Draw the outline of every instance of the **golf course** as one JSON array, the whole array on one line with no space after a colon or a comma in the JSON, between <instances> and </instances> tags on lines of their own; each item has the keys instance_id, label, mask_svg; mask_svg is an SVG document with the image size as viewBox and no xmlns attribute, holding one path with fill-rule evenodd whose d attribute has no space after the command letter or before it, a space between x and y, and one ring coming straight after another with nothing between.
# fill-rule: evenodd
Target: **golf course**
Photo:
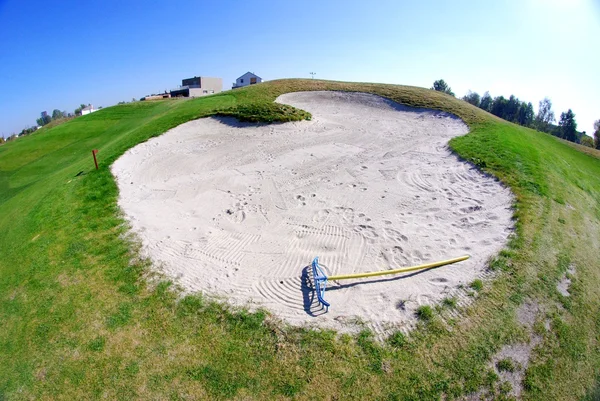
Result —
<instances>
[{"instance_id":1,"label":"golf course","mask_svg":"<svg viewBox=\"0 0 600 401\"><path fill-rule=\"evenodd\" d=\"M203 97L131 102L109 107L0 145L0 400L106 399L381 400L597 400L600 392L600 152L504 120L443 92L412 86L284 78ZM487 255L477 247L469 248L474 271L456 279L457 288L412 308L397 305L399 286L386 310L374 308L364 315L385 320L386 331L357 318L349 332L342 329L349 323L331 318L329 326L307 325L302 309L301 275L312 259L280 267L298 292L277 294L279 276L264 297L276 296L273 306L245 307L243 302L230 303L226 294L213 294L200 284L188 285L178 271L182 259L173 258L173 267L156 260L163 236L151 240L157 251L148 253L143 228L132 223L129 211L120 204L121 185L130 184L119 159L154 146L158 139L177 144L176 127L203 127L207 142L226 134L233 145L239 133L242 151L252 146L248 130L273 137L273 149L279 145L276 135L288 135L290 144L319 139L318 107L311 111L312 91L329 103L328 92L377 95L352 101L379 99L415 110L427 109L432 121L454 131L443 156L478 177L470 197L484 196L474 189L491 182L485 201L498 200L491 221L474 224L486 227ZM333 198L325 187L316 187L313 195L299 194L298 209L324 194ZM297 296L297 311L275 313L276 304ZM394 215L394 193L377 193L376 199ZM437 261L449 251L462 251L460 242L445 248L431 248L430 253ZM365 177L384 163L372 154L362 167ZM222 219L241 217L250 224L248 209L227 210ZM388 325L400 308L407 317L402 330ZM212 204L196 202L192 210L220 213ZM215 287L226 288L222 271L215 272ZM134 206L146 195L131 191L129 204ZM347 299L332 290L327 296L338 300L338 311ZM353 165L349 144L339 159ZM435 218L442 222L451 208L442 206ZM465 234L456 227L449 224L442 234ZM279 232L274 237L283 249L288 238ZM337 249L321 241L332 261ZM378 293L403 281L393 281L375 288ZM156 176L174 163L164 163L151 172ZM364 117L343 116L349 127ZM190 250L207 259L200 244ZM172 221L167 212L151 211L165 220ZM419 248L419 241L403 246L405 251ZM332 174L346 190L353 185ZM238 154L236 169L248 165ZM310 250L290 256L297 259L312 254ZM275 248L268 242L256 254ZM197 175L202 173L204 160L199 158ZM442 282L453 281L450 269ZM386 209L378 208L379 217L386 218ZM239 173L245 177L256 169L250 168ZM141 163L150 158L143 155L133 161ZM91 152L97 150L97 170ZM418 136L425 147L430 138ZM199 273L195 284L208 277ZM334 168L323 162L322 171ZM284 103L291 98L298 107ZM497 210L509 210L507 218ZM344 261L335 273L343 273ZM280 209L274 199L272 211ZM317 128L302 130L311 123Z\"/></svg>"}]
</instances>

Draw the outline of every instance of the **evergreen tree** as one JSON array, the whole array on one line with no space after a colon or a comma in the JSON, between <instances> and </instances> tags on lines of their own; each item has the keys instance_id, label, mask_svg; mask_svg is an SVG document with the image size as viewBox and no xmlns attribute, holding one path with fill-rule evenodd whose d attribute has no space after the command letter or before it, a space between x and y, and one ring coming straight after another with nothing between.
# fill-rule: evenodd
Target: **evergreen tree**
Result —
<instances>
[{"instance_id":1,"label":"evergreen tree","mask_svg":"<svg viewBox=\"0 0 600 401\"><path fill-rule=\"evenodd\" d=\"M448 94L452 96L455 96L451 89L446 82L442 79L435 81L430 89L443 92Z\"/></svg>"},{"instance_id":2,"label":"evergreen tree","mask_svg":"<svg viewBox=\"0 0 600 401\"><path fill-rule=\"evenodd\" d=\"M503 118L508 121L512 122L516 122L517 120L517 116L521 101L513 95L511 95L506 104L502 118Z\"/></svg>"},{"instance_id":3,"label":"evergreen tree","mask_svg":"<svg viewBox=\"0 0 600 401\"><path fill-rule=\"evenodd\" d=\"M560 137L569 141L573 142L577 142L577 130L576 132L577 125L575 121L575 116L571 109L566 112L561 113L559 124L560 130Z\"/></svg>"},{"instance_id":4,"label":"evergreen tree","mask_svg":"<svg viewBox=\"0 0 600 401\"><path fill-rule=\"evenodd\" d=\"M493 101L492 97L491 96L488 91L486 91L481 99L479 107L484 110L488 112L491 112L491 108Z\"/></svg>"},{"instance_id":5,"label":"evergreen tree","mask_svg":"<svg viewBox=\"0 0 600 401\"><path fill-rule=\"evenodd\" d=\"M481 102L480 95L476 92L472 92L469 90L465 96L461 99L477 107L480 107L480 100Z\"/></svg>"},{"instance_id":6,"label":"evergreen tree","mask_svg":"<svg viewBox=\"0 0 600 401\"><path fill-rule=\"evenodd\" d=\"M532 124L534 117L534 112L533 107L531 102L528 103L522 102L519 107L517 115L517 123L523 126L529 126Z\"/></svg>"},{"instance_id":7,"label":"evergreen tree","mask_svg":"<svg viewBox=\"0 0 600 401\"><path fill-rule=\"evenodd\" d=\"M494 99L491 106L491 113L501 118L504 118L505 114L505 110L508 102L503 96L499 96L495 98Z\"/></svg>"}]
</instances>

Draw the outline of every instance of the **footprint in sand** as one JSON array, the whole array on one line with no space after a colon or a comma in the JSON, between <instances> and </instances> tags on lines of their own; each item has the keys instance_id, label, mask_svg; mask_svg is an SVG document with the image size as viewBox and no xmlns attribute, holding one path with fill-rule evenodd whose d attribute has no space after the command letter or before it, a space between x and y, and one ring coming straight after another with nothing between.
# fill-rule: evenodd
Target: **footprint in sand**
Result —
<instances>
[{"instance_id":1,"label":"footprint in sand","mask_svg":"<svg viewBox=\"0 0 600 401\"><path fill-rule=\"evenodd\" d=\"M237 210L227 209L225 212L225 216L231 221L235 223L241 223L245 220L246 216L246 214L244 210Z\"/></svg>"},{"instance_id":2,"label":"footprint in sand","mask_svg":"<svg viewBox=\"0 0 600 401\"><path fill-rule=\"evenodd\" d=\"M379 236L376 231L375 228L369 225L365 225L361 224L354 227L354 231L358 233L364 237L369 243L373 244Z\"/></svg>"},{"instance_id":3,"label":"footprint in sand","mask_svg":"<svg viewBox=\"0 0 600 401\"><path fill-rule=\"evenodd\" d=\"M404 253L404 250L399 246L395 246L393 247L384 249L380 254L380 255L388 265L393 267L404 266L408 263L408 260Z\"/></svg>"},{"instance_id":4,"label":"footprint in sand","mask_svg":"<svg viewBox=\"0 0 600 401\"><path fill-rule=\"evenodd\" d=\"M331 213L332 212L328 209L320 209L313 217L313 221L318 223L326 221L329 217Z\"/></svg>"},{"instance_id":5,"label":"footprint in sand","mask_svg":"<svg viewBox=\"0 0 600 401\"><path fill-rule=\"evenodd\" d=\"M353 208L349 208L340 206L338 206L334 208L335 212L339 215L343 222L347 224L351 224L354 222L355 216L355 212Z\"/></svg>"},{"instance_id":6,"label":"footprint in sand","mask_svg":"<svg viewBox=\"0 0 600 401\"><path fill-rule=\"evenodd\" d=\"M385 227L387 228L383 228L384 235L389 239L393 240L397 242L403 242L408 241L408 237L403 234L399 231L395 229Z\"/></svg>"},{"instance_id":7,"label":"footprint in sand","mask_svg":"<svg viewBox=\"0 0 600 401\"><path fill-rule=\"evenodd\" d=\"M429 280L430 283L434 285L442 286L446 286L448 284L449 280L445 278L441 277L437 277Z\"/></svg>"}]
</instances>

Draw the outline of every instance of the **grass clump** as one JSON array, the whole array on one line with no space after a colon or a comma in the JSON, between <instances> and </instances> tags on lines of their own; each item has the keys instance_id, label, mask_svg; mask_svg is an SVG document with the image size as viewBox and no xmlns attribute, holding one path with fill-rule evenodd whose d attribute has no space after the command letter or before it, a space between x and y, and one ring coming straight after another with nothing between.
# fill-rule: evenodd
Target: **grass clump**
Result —
<instances>
[{"instance_id":1,"label":"grass clump","mask_svg":"<svg viewBox=\"0 0 600 401\"><path fill-rule=\"evenodd\" d=\"M88 343L88 348L89 350L98 352L104 350L106 340L104 337L100 336L93 340Z\"/></svg>"},{"instance_id":2,"label":"grass clump","mask_svg":"<svg viewBox=\"0 0 600 401\"><path fill-rule=\"evenodd\" d=\"M478 279L476 279L469 285L472 289L478 292L482 290L483 288L483 284L482 280Z\"/></svg>"},{"instance_id":3,"label":"grass clump","mask_svg":"<svg viewBox=\"0 0 600 401\"><path fill-rule=\"evenodd\" d=\"M416 316L421 320L426 322L430 321L433 317L433 310L431 306L427 305L422 305L417 308L416 312Z\"/></svg>"},{"instance_id":4,"label":"grass clump","mask_svg":"<svg viewBox=\"0 0 600 401\"><path fill-rule=\"evenodd\" d=\"M444 298L442 302L443 305L449 308L456 308L457 304L457 298L455 297L450 297L448 298Z\"/></svg>"},{"instance_id":5,"label":"grass clump","mask_svg":"<svg viewBox=\"0 0 600 401\"><path fill-rule=\"evenodd\" d=\"M406 337L402 332L398 331L396 331L396 332L389 336L387 340L387 341L391 346L396 348L400 348L405 345L406 341Z\"/></svg>"},{"instance_id":6,"label":"grass clump","mask_svg":"<svg viewBox=\"0 0 600 401\"><path fill-rule=\"evenodd\" d=\"M514 362L511 358L506 358L499 360L496 364L498 371L502 372L504 371L509 372L513 372L516 370L516 366Z\"/></svg>"}]
</instances>

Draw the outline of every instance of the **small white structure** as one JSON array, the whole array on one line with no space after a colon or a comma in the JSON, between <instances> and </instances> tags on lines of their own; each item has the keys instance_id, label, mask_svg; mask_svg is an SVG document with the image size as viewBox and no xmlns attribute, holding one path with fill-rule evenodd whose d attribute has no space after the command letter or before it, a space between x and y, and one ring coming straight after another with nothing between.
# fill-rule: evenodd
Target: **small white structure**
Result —
<instances>
[{"instance_id":1,"label":"small white structure","mask_svg":"<svg viewBox=\"0 0 600 401\"><path fill-rule=\"evenodd\" d=\"M262 82L262 78L253 73L249 72L248 72L243 75L238 78L237 77L236 83L232 84L232 89L260 83Z\"/></svg>"},{"instance_id":2,"label":"small white structure","mask_svg":"<svg viewBox=\"0 0 600 401\"><path fill-rule=\"evenodd\" d=\"M81 110L81 115L84 115L89 114L98 110L99 109L94 108L94 106L93 105L89 105Z\"/></svg>"}]
</instances>

